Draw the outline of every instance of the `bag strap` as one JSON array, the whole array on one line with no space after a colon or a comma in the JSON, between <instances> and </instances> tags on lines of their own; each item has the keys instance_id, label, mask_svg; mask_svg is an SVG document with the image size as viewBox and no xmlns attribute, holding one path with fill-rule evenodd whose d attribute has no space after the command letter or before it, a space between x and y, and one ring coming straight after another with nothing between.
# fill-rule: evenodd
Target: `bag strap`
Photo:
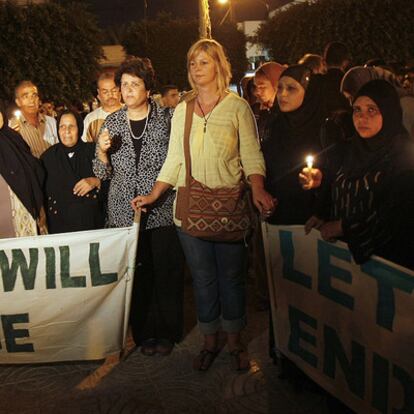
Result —
<instances>
[{"instance_id":1,"label":"bag strap","mask_svg":"<svg viewBox=\"0 0 414 414\"><path fill-rule=\"evenodd\" d=\"M190 145L190 134L192 125L193 115L195 104L195 98L191 98L193 99L187 101L186 104L185 127L184 125L184 153L186 169L186 187L189 188L190 181L191 177L191 168Z\"/></svg>"}]
</instances>

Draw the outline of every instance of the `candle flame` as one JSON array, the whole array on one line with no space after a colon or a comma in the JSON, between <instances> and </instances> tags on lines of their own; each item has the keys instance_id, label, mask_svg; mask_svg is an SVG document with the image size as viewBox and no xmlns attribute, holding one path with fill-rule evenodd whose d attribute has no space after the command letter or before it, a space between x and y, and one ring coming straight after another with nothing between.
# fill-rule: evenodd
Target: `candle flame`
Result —
<instances>
[{"instance_id":1,"label":"candle flame","mask_svg":"<svg viewBox=\"0 0 414 414\"><path fill-rule=\"evenodd\" d=\"M308 168L311 169L313 166L314 161L314 157L312 155L308 155L306 158L306 163Z\"/></svg>"},{"instance_id":2,"label":"candle flame","mask_svg":"<svg viewBox=\"0 0 414 414\"><path fill-rule=\"evenodd\" d=\"M14 116L18 119L20 119L21 115L21 111L20 110L16 110L15 112L14 110Z\"/></svg>"}]
</instances>

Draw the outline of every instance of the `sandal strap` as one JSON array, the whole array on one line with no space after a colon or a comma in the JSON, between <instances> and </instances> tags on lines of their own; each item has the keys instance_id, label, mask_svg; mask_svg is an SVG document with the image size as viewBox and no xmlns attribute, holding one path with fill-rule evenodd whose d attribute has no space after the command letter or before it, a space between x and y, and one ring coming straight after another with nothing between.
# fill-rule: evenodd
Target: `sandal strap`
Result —
<instances>
[{"instance_id":1,"label":"sandal strap","mask_svg":"<svg viewBox=\"0 0 414 414\"><path fill-rule=\"evenodd\" d=\"M195 367L200 371L207 371L217 356L219 352L218 350L213 351L206 349L202 349L199 354L197 358L196 357L197 362Z\"/></svg>"}]
</instances>

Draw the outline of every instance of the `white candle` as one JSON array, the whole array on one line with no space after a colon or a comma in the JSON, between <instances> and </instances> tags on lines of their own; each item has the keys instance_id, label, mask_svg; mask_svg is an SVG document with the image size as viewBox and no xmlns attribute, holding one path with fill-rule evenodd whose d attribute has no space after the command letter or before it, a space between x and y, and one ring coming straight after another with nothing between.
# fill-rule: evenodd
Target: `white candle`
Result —
<instances>
[{"instance_id":1,"label":"white candle","mask_svg":"<svg viewBox=\"0 0 414 414\"><path fill-rule=\"evenodd\" d=\"M20 110L16 110L14 113L14 116L18 119L16 120L20 120L21 115L21 111Z\"/></svg>"}]
</instances>

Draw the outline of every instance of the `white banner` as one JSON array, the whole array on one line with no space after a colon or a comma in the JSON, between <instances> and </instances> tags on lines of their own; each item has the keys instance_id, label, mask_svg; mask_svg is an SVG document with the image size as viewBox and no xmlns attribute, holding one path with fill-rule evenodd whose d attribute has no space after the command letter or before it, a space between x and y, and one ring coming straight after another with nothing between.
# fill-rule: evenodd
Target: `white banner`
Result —
<instances>
[{"instance_id":1,"label":"white banner","mask_svg":"<svg viewBox=\"0 0 414 414\"><path fill-rule=\"evenodd\" d=\"M359 414L375 413L390 414L414 413L414 272L377 257L360 266L354 262L346 244L339 242L334 244L323 241L315 230L305 237L303 226L274 226L265 224L263 230L272 298L272 311L275 329L275 337L279 350L291 360L316 382Z\"/></svg>"},{"instance_id":2,"label":"white banner","mask_svg":"<svg viewBox=\"0 0 414 414\"><path fill-rule=\"evenodd\" d=\"M0 363L26 363L100 359L122 350L127 332L130 300L134 272L138 232L138 223L129 228L109 229L23 238L0 239Z\"/></svg>"}]
</instances>

